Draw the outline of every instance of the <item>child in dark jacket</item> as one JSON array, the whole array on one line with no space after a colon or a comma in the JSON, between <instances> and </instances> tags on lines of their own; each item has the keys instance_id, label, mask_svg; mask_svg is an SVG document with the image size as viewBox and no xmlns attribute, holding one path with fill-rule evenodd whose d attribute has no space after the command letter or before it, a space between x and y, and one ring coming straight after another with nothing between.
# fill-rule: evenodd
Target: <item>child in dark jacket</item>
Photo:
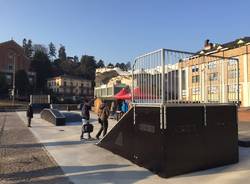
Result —
<instances>
[{"instance_id":1,"label":"child in dark jacket","mask_svg":"<svg viewBox=\"0 0 250 184\"><path fill-rule=\"evenodd\" d=\"M33 109L31 104L30 103L27 109L26 115L28 119L28 127L31 127L31 120L33 117Z\"/></svg>"}]
</instances>

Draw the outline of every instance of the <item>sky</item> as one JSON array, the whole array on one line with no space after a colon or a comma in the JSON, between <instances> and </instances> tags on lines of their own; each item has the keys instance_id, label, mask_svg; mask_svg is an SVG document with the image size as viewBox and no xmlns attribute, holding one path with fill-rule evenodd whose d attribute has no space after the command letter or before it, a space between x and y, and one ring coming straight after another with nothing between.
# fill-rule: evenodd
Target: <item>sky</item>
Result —
<instances>
[{"instance_id":1,"label":"sky","mask_svg":"<svg viewBox=\"0 0 250 184\"><path fill-rule=\"evenodd\" d=\"M133 61L134 58L142 54L161 48L167 48L195 52L203 48L205 39L210 39L211 42L218 43L223 43L231 41L244 36L250 36L250 15L249 13L250 1L244 0L209 0L205 1L199 0L0 0L0 42L4 42L13 38L17 43L22 44L23 38L31 39L35 44L42 44L47 45L52 41L58 49L60 44L65 45L67 55L72 56L76 55L80 57L85 54L95 56L97 60L102 59L106 64L110 63Z\"/></svg>"}]
</instances>

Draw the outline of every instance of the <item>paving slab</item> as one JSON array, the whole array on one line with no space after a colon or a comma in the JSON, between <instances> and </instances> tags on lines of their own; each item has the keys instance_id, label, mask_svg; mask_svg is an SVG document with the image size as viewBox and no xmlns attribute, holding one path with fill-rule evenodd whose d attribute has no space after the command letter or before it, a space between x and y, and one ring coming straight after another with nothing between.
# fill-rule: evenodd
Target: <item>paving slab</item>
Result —
<instances>
[{"instance_id":1,"label":"paving slab","mask_svg":"<svg viewBox=\"0 0 250 184\"><path fill-rule=\"evenodd\" d=\"M146 169L138 166L127 160L106 150L95 145L98 140L86 141L79 141L81 127L79 122L69 125L57 127L52 124L41 119L39 115L35 115L32 121L32 126L31 131L45 147L71 181L76 184L88 183L95 184L104 184L108 183L113 184L130 184L134 183L139 184L153 184L157 183L180 184L201 184L199 183L208 184L220 183L227 184L236 184L249 183L250 179L250 148L239 148L240 152L240 163L226 166L174 177L166 179L158 176L152 173ZM94 132L92 136L96 134L100 126L97 122L97 117L91 112L91 120L94 126ZM116 120L109 120L109 130L116 124ZM26 122L25 112L17 112L20 117Z\"/></svg>"},{"instance_id":2,"label":"paving slab","mask_svg":"<svg viewBox=\"0 0 250 184\"><path fill-rule=\"evenodd\" d=\"M64 174L62 170L44 148L42 144L38 143L36 137L30 132L28 127L22 122L15 112L0 112L0 184L66 184L73 184L69 180Z\"/></svg>"}]
</instances>

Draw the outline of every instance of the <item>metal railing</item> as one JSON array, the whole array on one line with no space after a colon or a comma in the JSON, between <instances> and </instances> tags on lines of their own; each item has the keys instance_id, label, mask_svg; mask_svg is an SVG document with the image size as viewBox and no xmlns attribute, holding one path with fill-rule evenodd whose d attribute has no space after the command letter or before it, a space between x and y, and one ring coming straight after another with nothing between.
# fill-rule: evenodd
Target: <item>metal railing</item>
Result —
<instances>
[{"instance_id":1,"label":"metal railing","mask_svg":"<svg viewBox=\"0 0 250 184\"><path fill-rule=\"evenodd\" d=\"M134 104L162 105L166 103L239 103L239 64L238 59L211 55L203 55L186 52L167 49L159 49L136 58L132 67L132 100Z\"/></svg>"}]
</instances>

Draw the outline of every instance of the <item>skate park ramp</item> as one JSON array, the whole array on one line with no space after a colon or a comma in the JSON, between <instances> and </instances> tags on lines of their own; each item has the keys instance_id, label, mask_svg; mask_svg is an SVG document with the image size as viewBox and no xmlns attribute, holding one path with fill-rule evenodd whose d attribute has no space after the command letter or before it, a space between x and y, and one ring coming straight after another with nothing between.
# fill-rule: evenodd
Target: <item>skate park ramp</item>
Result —
<instances>
[{"instance_id":1,"label":"skate park ramp","mask_svg":"<svg viewBox=\"0 0 250 184\"><path fill-rule=\"evenodd\" d=\"M112 129L98 144L98 146L102 147L114 153L122 156L127 159L132 160L133 158L133 139L134 133L132 132L133 130L133 117L134 109L132 108L126 113Z\"/></svg>"},{"instance_id":2,"label":"skate park ramp","mask_svg":"<svg viewBox=\"0 0 250 184\"><path fill-rule=\"evenodd\" d=\"M229 164L237 163L239 159L238 142L237 109L236 105L211 105L198 104L196 105L180 105L166 106L162 109L159 107L134 107L121 118L117 124L97 145L102 147L131 161L138 165L146 168L162 177L169 177L201 170L222 166ZM163 124L163 118L166 118L165 124Z\"/></svg>"},{"instance_id":3,"label":"skate park ramp","mask_svg":"<svg viewBox=\"0 0 250 184\"><path fill-rule=\"evenodd\" d=\"M82 117L79 113L71 112L60 111L65 117L65 122L67 125L71 125L80 124L82 123Z\"/></svg>"},{"instance_id":4,"label":"skate park ramp","mask_svg":"<svg viewBox=\"0 0 250 184\"><path fill-rule=\"evenodd\" d=\"M43 119L54 124L54 125L59 126L65 125L65 122L66 118L59 110L53 109L43 109L41 113L40 114L42 119Z\"/></svg>"}]
</instances>

